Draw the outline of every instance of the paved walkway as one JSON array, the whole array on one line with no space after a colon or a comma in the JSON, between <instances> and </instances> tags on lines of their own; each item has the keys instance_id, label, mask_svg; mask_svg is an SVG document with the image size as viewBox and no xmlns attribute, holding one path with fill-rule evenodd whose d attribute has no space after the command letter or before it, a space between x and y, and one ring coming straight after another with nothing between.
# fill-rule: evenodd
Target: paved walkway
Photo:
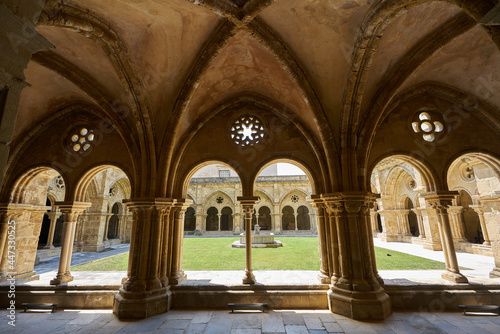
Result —
<instances>
[{"instance_id":1,"label":"paved walkway","mask_svg":"<svg viewBox=\"0 0 500 334\"><path fill-rule=\"evenodd\" d=\"M332 313L327 310L273 310L265 313L255 312L231 312L226 310L214 311L187 311L175 310L139 321L120 321L113 315L111 310L66 310L53 313L16 313L16 327L8 326L7 311L1 310L0 315L0 333L54 334L67 333L90 333L95 334L129 333L208 334L244 334L277 333L296 334L308 333L315 334L340 333L394 334L407 333L411 334L426 333L438 334L443 333L461 334L466 333L500 333L500 317L490 316L465 316L460 313L430 313L396 312L383 322L360 322Z\"/></svg>"}]
</instances>

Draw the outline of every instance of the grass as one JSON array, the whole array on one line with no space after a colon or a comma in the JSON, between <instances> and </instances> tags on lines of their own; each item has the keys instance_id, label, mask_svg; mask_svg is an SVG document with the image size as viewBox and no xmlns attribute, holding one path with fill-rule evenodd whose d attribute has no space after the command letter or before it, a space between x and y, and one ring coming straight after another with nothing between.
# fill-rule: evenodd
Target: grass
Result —
<instances>
[{"instance_id":1,"label":"grass","mask_svg":"<svg viewBox=\"0 0 500 334\"><path fill-rule=\"evenodd\" d=\"M318 237L276 237L283 243L283 247L278 248L252 249L252 261L254 270L319 270L320 264L318 249ZM192 271L201 270L243 270L245 266L245 248L232 248L231 244L238 238L185 238L183 248L183 269ZM443 263L386 249L376 247L375 250L378 270L417 270L446 269ZM126 271L128 263L128 252L70 268L75 271Z\"/></svg>"}]
</instances>

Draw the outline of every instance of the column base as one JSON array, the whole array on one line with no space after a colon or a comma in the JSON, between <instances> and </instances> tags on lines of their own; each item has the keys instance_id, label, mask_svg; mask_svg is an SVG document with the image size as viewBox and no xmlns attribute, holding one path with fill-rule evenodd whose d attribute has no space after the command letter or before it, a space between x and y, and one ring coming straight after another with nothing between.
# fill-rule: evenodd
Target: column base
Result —
<instances>
[{"instance_id":1,"label":"column base","mask_svg":"<svg viewBox=\"0 0 500 334\"><path fill-rule=\"evenodd\" d=\"M331 283L331 279L326 274L321 272L317 277L320 282L320 283L325 284L329 284Z\"/></svg>"},{"instance_id":2,"label":"column base","mask_svg":"<svg viewBox=\"0 0 500 334\"><path fill-rule=\"evenodd\" d=\"M58 285L66 283L71 281L75 278L73 276L68 273L68 274L61 275L57 275L54 279L50 281L50 285Z\"/></svg>"},{"instance_id":3,"label":"column base","mask_svg":"<svg viewBox=\"0 0 500 334\"><path fill-rule=\"evenodd\" d=\"M424 241L423 246L424 249L436 251L441 251L443 250L442 245L441 243L432 242Z\"/></svg>"},{"instance_id":4,"label":"column base","mask_svg":"<svg viewBox=\"0 0 500 334\"><path fill-rule=\"evenodd\" d=\"M169 279L170 284L173 285L177 285L181 283L183 281L187 279L187 275L183 272L185 271L180 271L178 272L173 274Z\"/></svg>"},{"instance_id":5,"label":"column base","mask_svg":"<svg viewBox=\"0 0 500 334\"><path fill-rule=\"evenodd\" d=\"M377 291L349 291L333 287L328 292L328 298L329 308L331 312L345 316L357 320L384 320L392 314L391 300L383 288L380 287Z\"/></svg>"},{"instance_id":6,"label":"column base","mask_svg":"<svg viewBox=\"0 0 500 334\"><path fill-rule=\"evenodd\" d=\"M492 278L500 278L500 268L496 267L490 272L489 277Z\"/></svg>"},{"instance_id":7,"label":"column base","mask_svg":"<svg viewBox=\"0 0 500 334\"><path fill-rule=\"evenodd\" d=\"M56 248L52 245L47 245L42 248L44 249L52 249Z\"/></svg>"},{"instance_id":8,"label":"column base","mask_svg":"<svg viewBox=\"0 0 500 334\"><path fill-rule=\"evenodd\" d=\"M242 282L244 284L255 284L256 282L255 276L254 276L252 271L245 270L245 275Z\"/></svg>"},{"instance_id":9,"label":"column base","mask_svg":"<svg viewBox=\"0 0 500 334\"><path fill-rule=\"evenodd\" d=\"M172 293L169 287L165 287L154 291L134 292L128 292L121 288L114 298L113 309L113 313L120 319L142 319L167 312L171 309Z\"/></svg>"},{"instance_id":10,"label":"column base","mask_svg":"<svg viewBox=\"0 0 500 334\"><path fill-rule=\"evenodd\" d=\"M459 273L455 273L450 271L446 271L440 276L444 279L455 283L468 283L468 280L463 274Z\"/></svg>"}]
</instances>

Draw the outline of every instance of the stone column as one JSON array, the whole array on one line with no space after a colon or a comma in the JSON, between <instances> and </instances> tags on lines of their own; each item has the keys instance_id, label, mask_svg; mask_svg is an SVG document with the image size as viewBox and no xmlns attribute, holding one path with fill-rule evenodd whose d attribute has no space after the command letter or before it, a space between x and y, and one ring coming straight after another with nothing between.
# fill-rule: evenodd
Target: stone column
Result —
<instances>
[{"instance_id":1,"label":"stone column","mask_svg":"<svg viewBox=\"0 0 500 334\"><path fill-rule=\"evenodd\" d=\"M404 209L400 209L398 213L399 224L400 228L400 233L404 236L412 236L409 224L408 213L409 215L410 210Z\"/></svg>"},{"instance_id":2,"label":"stone column","mask_svg":"<svg viewBox=\"0 0 500 334\"><path fill-rule=\"evenodd\" d=\"M187 209L192 203L190 200L184 200L180 201L176 201L173 208L174 225L173 226L173 238L172 261L172 272L170 277L170 281L172 285L176 285L186 279L186 275L182 269L182 251L184 232L184 223L185 213ZM220 230L220 216L219 218L219 232Z\"/></svg>"},{"instance_id":3,"label":"stone column","mask_svg":"<svg viewBox=\"0 0 500 334\"><path fill-rule=\"evenodd\" d=\"M260 198L256 197L238 197L237 200L242 204L242 210L244 214L245 230L246 267L245 271L245 275L243 279L243 284L255 284L256 280L252 268L252 260L251 256L252 246L252 232L251 234L252 216L254 211L254 207Z\"/></svg>"},{"instance_id":4,"label":"stone column","mask_svg":"<svg viewBox=\"0 0 500 334\"><path fill-rule=\"evenodd\" d=\"M50 285L59 285L73 280L73 277L70 273L71 258L72 254L75 235L75 231L78 217L81 213L91 205L90 203L80 202L59 202L55 204L65 216L63 240L59 262L59 267L57 275L54 279L50 281Z\"/></svg>"},{"instance_id":5,"label":"stone column","mask_svg":"<svg viewBox=\"0 0 500 334\"><path fill-rule=\"evenodd\" d=\"M485 212L481 205L470 205L469 207L473 209L478 214L480 222L481 229L483 234L484 241L483 245L490 246L491 246L491 242L490 240L488 231L486 226L484 214Z\"/></svg>"},{"instance_id":6,"label":"stone column","mask_svg":"<svg viewBox=\"0 0 500 334\"><path fill-rule=\"evenodd\" d=\"M378 219L377 221L378 212L374 210L371 210L370 213L370 217L372 233L377 236L379 232L378 227Z\"/></svg>"},{"instance_id":7,"label":"stone column","mask_svg":"<svg viewBox=\"0 0 500 334\"><path fill-rule=\"evenodd\" d=\"M455 243L464 242L468 242L468 241L465 235L465 227L462 214L463 208L462 206L450 206L448 209L448 213L450 218L450 222L452 231L453 239Z\"/></svg>"},{"instance_id":8,"label":"stone column","mask_svg":"<svg viewBox=\"0 0 500 334\"><path fill-rule=\"evenodd\" d=\"M425 238L425 231L423 223L422 214L421 209L416 208L411 210L414 211L417 217L418 222L419 234L419 238Z\"/></svg>"},{"instance_id":9,"label":"stone column","mask_svg":"<svg viewBox=\"0 0 500 334\"><path fill-rule=\"evenodd\" d=\"M318 225L316 225L316 214L314 212L310 212L309 215L309 220L311 223L311 232L315 233L318 229Z\"/></svg>"},{"instance_id":10,"label":"stone column","mask_svg":"<svg viewBox=\"0 0 500 334\"><path fill-rule=\"evenodd\" d=\"M104 226L103 242L104 241L108 241L109 221L112 215L108 216L106 216Z\"/></svg>"},{"instance_id":11,"label":"stone column","mask_svg":"<svg viewBox=\"0 0 500 334\"><path fill-rule=\"evenodd\" d=\"M52 211L46 213L50 221L50 225L49 230L47 242L46 246L42 247L45 249L52 249L54 248L53 243L54 236L56 223L58 218L61 216L61 212Z\"/></svg>"},{"instance_id":12,"label":"stone column","mask_svg":"<svg viewBox=\"0 0 500 334\"><path fill-rule=\"evenodd\" d=\"M479 198L479 202L481 206L484 211L483 217L484 217L486 226L488 231L491 244L491 249L493 253L494 261L494 267L490 274L490 278L500 278L500 191L496 191L491 193L488 197L483 197Z\"/></svg>"},{"instance_id":13,"label":"stone column","mask_svg":"<svg viewBox=\"0 0 500 334\"><path fill-rule=\"evenodd\" d=\"M339 244L339 280L333 281L328 293L329 306L331 311L354 319L386 319L392 312L390 299L376 277L370 242L370 237L369 210L377 195L363 192L344 192L325 195L329 204L334 206L334 212L336 219L337 238L332 234L328 237Z\"/></svg>"},{"instance_id":14,"label":"stone column","mask_svg":"<svg viewBox=\"0 0 500 334\"><path fill-rule=\"evenodd\" d=\"M221 230L221 213L219 213L217 214L218 218L218 232L222 231Z\"/></svg>"},{"instance_id":15,"label":"stone column","mask_svg":"<svg viewBox=\"0 0 500 334\"><path fill-rule=\"evenodd\" d=\"M381 218L383 229L381 236L381 240L387 242L396 242L400 241L400 235L398 226L397 210L389 210L388 209L379 211Z\"/></svg>"},{"instance_id":16,"label":"stone column","mask_svg":"<svg viewBox=\"0 0 500 334\"><path fill-rule=\"evenodd\" d=\"M202 219L202 228L201 232L203 235L206 231L206 219L208 215L207 214L203 214L201 215Z\"/></svg>"},{"instance_id":17,"label":"stone column","mask_svg":"<svg viewBox=\"0 0 500 334\"><path fill-rule=\"evenodd\" d=\"M327 195L323 197L324 203L325 212L327 216L325 220L326 226L326 232L328 236L326 239L327 249L329 255L329 268L331 283L333 284L339 280L340 276L340 256L338 234L338 226L340 217L340 213L336 197L331 197Z\"/></svg>"},{"instance_id":18,"label":"stone column","mask_svg":"<svg viewBox=\"0 0 500 334\"><path fill-rule=\"evenodd\" d=\"M325 215L325 207L322 199L317 196L312 198L310 202L316 212L318 239L320 259L320 272L318 276L318 280L323 284L327 284L331 282L331 274L329 268L329 252L327 248L326 235L326 219L329 219Z\"/></svg>"},{"instance_id":19,"label":"stone column","mask_svg":"<svg viewBox=\"0 0 500 334\"><path fill-rule=\"evenodd\" d=\"M171 294L168 278L169 270L168 266L172 263L169 259L171 252L173 228L168 222L168 213L172 206L173 200L165 198L155 198L151 199L134 199L125 202L128 208L133 214L133 219L127 280L114 298L113 312L120 318L144 318L169 311L171 303Z\"/></svg>"},{"instance_id":20,"label":"stone column","mask_svg":"<svg viewBox=\"0 0 500 334\"><path fill-rule=\"evenodd\" d=\"M274 225L274 230L275 234L280 234L282 233L281 226L281 214L279 213L272 213L271 216L272 216L272 220Z\"/></svg>"},{"instance_id":21,"label":"stone column","mask_svg":"<svg viewBox=\"0 0 500 334\"><path fill-rule=\"evenodd\" d=\"M233 219L234 233L235 235L239 235L242 231L241 222L241 215L240 213L236 213L233 215Z\"/></svg>"},{"instance_id":22,"label":"stone column","mask_svg":"<svg viewBox=\"0 0 500 334\"><path fill-rule=\"evenodd\" d=\"M468 282L467 278L460 273L453 240L447 208L452 205L452 201L459 192L454 191L440 191L427 193L420 195L425 199L429 206L435 210L438 216L438 226L444 254L446 266L446 271L440 276L444 279L457 283L466 283Z\"/></svg>"}]
</instances>

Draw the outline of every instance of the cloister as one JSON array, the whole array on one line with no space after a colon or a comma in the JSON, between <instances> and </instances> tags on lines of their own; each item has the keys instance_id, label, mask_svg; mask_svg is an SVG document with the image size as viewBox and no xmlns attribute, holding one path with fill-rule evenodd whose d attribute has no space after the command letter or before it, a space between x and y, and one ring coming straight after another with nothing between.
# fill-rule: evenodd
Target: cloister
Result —
<instances>
[{"instance_id":1,"label":"cloister","mask_svg":"<svg viewBox=\"0 0 500 334\"><path fill-rule=\"evenodd\" d=\"M429 300L416 298L419 287L387 287L377 270L372 238L418 243L425 249L443 250L446 267L441 277L448 283L432 285L433 296L448 291L467 292L474 303L498 302L500 269L500 144L500 21L497 0L400 1L211 0L119 1L78 0L3 0L0 5L0 113L0 279L37 279L34 266L40 241L47 247L61 244L58 274L48 283L56 291L72 281L71 256L74 250L99 251L114 243L131 242L127 276L113 300L113 312L120 318L146 318L175 308L176 287L187 278L182 267L183 233L249 232L255 222L277 233L304 231L317 234L321 261L318 277L331 312L362 320L387 318L395 306L424 307ZM300 167L306 176L296 179L311 188L272 195L273 180L257 177L268 167L281 161ZM222 189L201 197L201 181L192 181L197 172L214 163L229 167L239 178L230 195ZM490 281L472 284L460 270L456 250L495 257ZM247 233L246 260L241 269L242 291L255 292L257 280L252 269L251 233ZM185 292L194 306L208 289ZM313 306L316 294L304 292L305 297ZM263 298L272 296L264 287Z\"/></svg>"}]
</instances>

